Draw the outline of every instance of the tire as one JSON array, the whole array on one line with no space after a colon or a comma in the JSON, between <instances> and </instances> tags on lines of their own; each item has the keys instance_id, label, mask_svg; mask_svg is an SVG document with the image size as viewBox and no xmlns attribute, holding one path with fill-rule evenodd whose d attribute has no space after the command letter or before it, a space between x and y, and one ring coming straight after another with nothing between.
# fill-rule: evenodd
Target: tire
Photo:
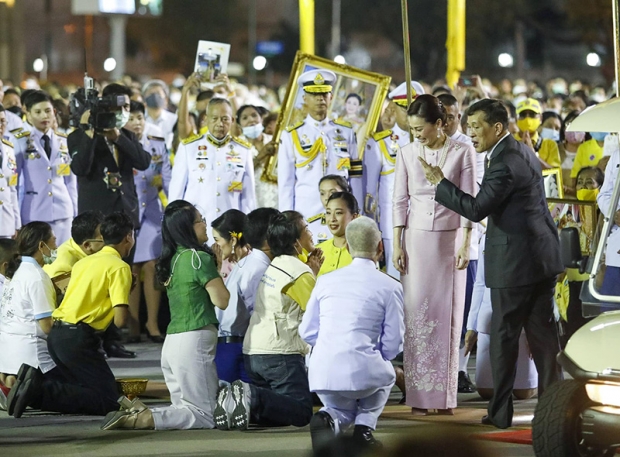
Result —
<instances>
[{"instance_id":1,"label":"tire","mask_svg":"<svg viewBox=\"0 0 620 457\"><path fill-rule=\"evenodd\" d=\"M581 438L581 412L593 403L587 395L584 382L573 380L566 380L554 384L546 390L537 405L532 423L532 432L534 452L537 457L606 457L614 455L616 449L598 449L586 448L580 444Z\"/></svg>"}]
</instances>

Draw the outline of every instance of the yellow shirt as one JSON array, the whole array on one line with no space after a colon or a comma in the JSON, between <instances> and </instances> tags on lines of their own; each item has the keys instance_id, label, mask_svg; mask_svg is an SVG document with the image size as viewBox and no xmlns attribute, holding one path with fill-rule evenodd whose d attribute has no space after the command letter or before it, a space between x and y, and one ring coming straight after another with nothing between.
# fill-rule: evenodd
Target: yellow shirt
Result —
<instances>
[{"instance_id":1,"label":"yellow shirt","mask_svg":"<svg viewBox=\"0 0 620 457\"><path fill-rule=\"evenodd\" d=\"M57 258L52 264L46 265L43 268L50 278L54 278L63 274L71 272L73 267L76 262L88 256L72 238L70 239L58 247Z\"/></svg>"},{"instance_id":2,"label":"yellow shirt","mask_svg":"<svg viewBox=\"0 0 620 457\"><path fill-rule=\"evenodd\" d=\"M128 264L123 261L119 253L113 247L105 246L102 250L79 261L73 267L71 279L68 286L65 297L59 308L53 312L52 318L74 324L82 321L97 330L105 330L113 320L115 306L128 304L132 280L131 270Z\"/></svg>"},{"instance_id":3,"label":"yellow shirt","mask_svg":"<svg viewBox=\"0 0 620 457\"><path fill-rule=\"evenodd\" d=\"M318 274L317 277L348 265L352 263L352 258L346 246L341 248L334 246L333 238L316 245L322 250L324 257L324 261Z\"/></svg>"},{"instance_id":4,"label":"yellow shirt","mask_svg":"<svg viewBox=\"0 0 620 457\"><path fill-rule=\"evenodd\" d=\"M539 150L537 152L538 157L542 160L548 164L553 168L561 168L561 160L558 146L556 142L550 139L542 139ZM539 136L536 132L532 139L532 144L537 145L539 141ZM519 133L514 135L517 141L522 141Z\"/></svg>"},{"instance_id":5,"label":"yellow shirt","mask_svg":"<svg viewBox=\"0 0 620 457\"><path fill-rule=\"evenodd\" d=\"M597 165L603 155L603 148L599 146L596 140L592 139L581 144L578 149L570 176L572 178L576 178L580 170L583 168Z\"/></svg>"},{"instance_id":6,"label":"yellow shirt","mask_svg":"<svg viewBox=\"0 0 620 457\"><path fill-rule=\"evenodd\" d=\"M305 273L300 276L290 285L283 289L283 292L297 303L304 312L317 279L310 273Z\"/></svg>"}]
</instances>

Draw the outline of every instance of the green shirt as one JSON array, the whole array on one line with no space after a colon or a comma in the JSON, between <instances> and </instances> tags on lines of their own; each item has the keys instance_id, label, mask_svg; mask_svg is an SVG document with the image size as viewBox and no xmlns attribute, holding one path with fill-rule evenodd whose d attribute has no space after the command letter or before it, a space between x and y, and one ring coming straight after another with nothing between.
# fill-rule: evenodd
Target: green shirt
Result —
<instances>
[{"instance_id":1,"label":"green shirt","mask_svg":"<svg viewBox=\"0 0 620 457\"><path fill-rule=\"evenodd\" d=\"M211 300L209 295L205 288L206 284L219 276L214 258L205 252L192 250L180 247L171 262L171 279L167 289L171 318L167 331L168 334L180 333L199 329L210 324L218 326L214 305Z\"/></svg>"}]
</instances>

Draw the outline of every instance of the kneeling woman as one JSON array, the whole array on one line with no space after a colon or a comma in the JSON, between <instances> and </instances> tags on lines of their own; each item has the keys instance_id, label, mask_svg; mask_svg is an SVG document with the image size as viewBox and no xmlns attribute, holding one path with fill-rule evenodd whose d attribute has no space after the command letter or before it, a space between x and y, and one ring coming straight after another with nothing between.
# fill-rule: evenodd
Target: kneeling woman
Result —
<instances>
[{"instance_id":1,"label":"kneeling woman","mask_svg":"<svg viewBox=\"0 0 620 457\"><path fill-rule=\"evenodd\" d=\"M108 414L104 422L103 429L127 428L134 429L181 429L214 428L213 411L215 407L218 387L218 379L214 360L216 351L218 322L215 313L215 306L223 310L228 306L229 294L217 270L215 258L205 246L207 240L206 221L194 206L185 201L177 200L166 208L162 225L163 249L156 267L158 280L165 285L169 300L171 319L163 347L161 365L166 384L170 392L172 406L148 409L138 401L128 406L127 410Z\"/></svg>"}]
</instances>

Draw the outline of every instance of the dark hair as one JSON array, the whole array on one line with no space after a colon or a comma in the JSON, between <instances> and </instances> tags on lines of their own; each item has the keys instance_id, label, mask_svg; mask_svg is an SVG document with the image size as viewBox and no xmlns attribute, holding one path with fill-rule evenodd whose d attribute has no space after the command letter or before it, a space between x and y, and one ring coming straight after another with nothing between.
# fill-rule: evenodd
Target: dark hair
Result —
<instances>
[{"instance_id":1,"label":"dark hair","mask_svg":"<svg viewBox=\"0 0 620 457\"><path fill-rule=\"evenodd\" d=\"M509 118L515 119L515 121L517 116L516 112L516 108L514 104L510 101L506 100L500 100L500 102L505 108L509 114Z\"/></svg>"},{"instance_id":2,"label":"dark hair","mask_svg":"<svg viewBox=\"0 0 620 457\"><path fill-rule=\"evenodd\" d=\"M338 187L339 187L345 192L352 192L352 189L346 178L340 175L330 174L331 175L326 175L320 179L318 185L320 186L325 181L335 181Z\"/></svg>"},{"instance_id":3,"label":"dark hair","mask_svg":"<svg viewBox=\"0 0 620 457\"><path fill-rule=\"evenodd\" d=\"M484 118L485 122L491 125L498 123L502 124L504 129L508 129L508 116L507 107L498 100L494 99L483 99L470 106L467 111L468 117L480 111L484 113Z\"/></svg>"},{"instance_id":4,"label":"dark hair","mask_svg":"<svg viewBox=\"0 0 620 457\"><path fill-rule=\"evenodd\" d=\"M46 222L35 221L27 224L22 227L17 236L17 250L20 254L9 261L9 264L6 269L7 271L7 277L13 277L22 262L21 255L32 256L39 250L39 244L43 241L44 243L51 238L53 234L51 226Z\"/></svg>"},{"instance_id":5,"label":"dark hair","mask_svg":"<svg viewBox=\"0 0 620 457\"><path fill-rule=\"evenodd\" d=\"M345 100L345 104L350 98L356 98L361 106L363 102L363 101L361 96L359 94L355 93L350 93L346 96Z\"/></svg>"},{"instance_id":6,"label":"dark hair","mask_svg":"<svg viewBox=\"0 0 620 457\"><path fill-rule=\"evenodd\" d=\"M130 103L130 113L139 112L141 112L144 116L145 112L145 106L143 103L131 100Z\"/></svg>"},{"instance_id":7,"label":"dark hair","mask_svg":"<svg viewBox=\"0 0 620 457\"><path fill-rule=\"evenodd\" d=\"M357 201L355 197L352 193L348 192L336 192L331 194L327 201L328 205L331 200L342 199L345 203L351 213L355 215L359 213L359 206Z\"/></svg>"},{"instance_id":8,"label":"dark hair","mask_svg":"<svg viewBox=\"0 0 620 457\"><path fill-rule=\"evenodd\" d=\"M168 205L165 210L162 222L162 252L156 264L156 275L159 282L164 283L169 279L171 271L171 262L179 247L183 247L205 252L212 255L211 251L199 242L194 229L194 224L196 220L196 216L199 212L192 204L184 200L175 200Z\"/></svg>"},{"instance_id":9,"label":"dark hair","mask_svg":"<svg viewBox=\"0 0 620 457\"><path fill-rule=\"evenodd\" d=\"M10 94L17 95L19 98L20 94L15 88L11 87L8 88L4 90L4 95L12 95Z\"/></svg>"},{"instance_id":10,"label":"dark hair","mask_svg":"<svg viewBox=\"0 0 620 457\"><path fill-rule=\"evenodd\" d=\"M438 98L429 94L423 94L418 96L409 107L407 111L407 116L417 116L423 118L425 122L433 124L440 119L444 123L446 122L447 114L445 108Z\"/></svg>"},{"instance_id":11,"label":"dark hair","mask_svg":"<svg viewBox=\"0 0 620 457\"><path fill-rule=\"evenodd\" d=\"M591 166L581 168L577 174L576 179L577 181L579 177L583 172L592 171L594 171L595 176L594 177L595 181L598 183L599 187L602 186L605 177L603 172L600 168Z\"/></svg>"},{"instance_id":12,"label":"dark hair","mask_svg":"<svg viewBox=\"0 0 620 457\"><path fill-rule=\"evenodd\" d=\"M243 113L246 109L254 109L257 113L259 115L259 119L261 116L258 107L257 107L253 105L247 104L242 106L237 110L236 115L236 121L239 125L240 123L240 118Z\"/></svg>"},{"instance_id":13,"label":"dark hair","mask_svg":"<svg viewBox=\"0 0 620 457\"><path fill-rule=\"evenodd\" d=\"M80 245L85 241L94 237L97 228L101 225L104 218L103 214L99 211L89 210L91 211L86 211L80 214L73 219L71 229L71 237L76 244Z\"/></svg>"},{"instance_id":14,"label":"dark hair","mask_svg":"<svg viewBox=\"0 0 620 457\"><path fill-rule=\"evenodd\" d=\"M27 111L30 111L32 107L36 104L43 102L48 102L52 105L52 99L45 91L37 90L28 95L25 101L25 106Z\"/></svg>"},{"instance_id":15,"label":"dark hair","mask_svg":"<svg viewBox=\"0 0 620 457\"><path fill-rule=\"evenodd\" d=\"M100 231L104 241L105 245L115 245L121 243L126 236L134 231L133 223L130 217L123 212L115 212L105 217L101 223Z\"/></svg>"},{"instance_id":16,"label":"dark hair","mask_svg":"<svg viewBox=\"0 0 620 457\"><path fill-rule=\"evenodd\" d=\"M198 94L196 98L196 101L201 101L207 99L212 99L215 94L213 90L209 89L206 90L202 91L201 90Z\"/></svg>"},{"instance_id":17,"label":"dark hair","mask_svg":"<svg viewBox=\"0 0 620 457\"><path fill-rule=\"evenodd\" d=\"M452 91L449 86L445 85L439 85L432 90L432 95L439 97L437 94L443 95L446 94L452 95ZM451 105L445 105L448 106L453 106Z\"/></svg>"},{"instance_id":18,"label":"dark hair","mask_svg":"<svg viewBox=\"0 0 620 457\"><path fill-rule=\"evenodd\" d=\"M437 96L437 97L444 107L449 107L453 106L458 105L458 100L451 94L447 93L443 93Z\"/></svg>"},{"instance_id":19,"label":"dark hair","mask_svg":"<svg viewBox=\"0 0 620 457\"><path fill-rule=\"evenodd\" d=\"M297 238L300 238L302 229L302 222L305 221L305 217L301 213L294 210L286 210L281 213L287 220L295 224L298 232L297 234Z\"/></svg>"},{"instance_id":20,"label":"dark hair","mask_svg":"<svg viewBox=\"0 0 620 457\"><path fill-rule=\"evenodd\" d=\"M117 83L111 83L104 88L102 92L102 96L117 95L126 95L131 98L132 92L131 88L121 84Z\"/></svg>"},{"instance_id":21,"label":"dark hair","mask_svg":"<svg viewBox=\"0 0 620 457\"><path fill-rule=\"evenodd\" d=\"M560 131L560 141L564 141L565 137L566 129L571 122L579 116L580 112L576 110L572 110L574 111L569 112L564 119L563 118L562 125Z\"/></svg>"},{"instance_id":22,"label":"dark hair","mask_svg":"<svg viewBox=\"0 0 620 457\"><path fill-rule=\"evenodd\" d=\"M562 124L562 120L560 115L554 111L545 111L542 113L541 124L542 124L547 120L551 118L553 118L558 119Z\"/></svg>"},{"instance_id":23,"label":"dark hair","mask_svg":"<svg viewBox=\"0 0 620 457\"><path fill-rule=\"evenodd\" d=\"M268 113L263 120L263 124L265 128L270 122L277 121L278 117L278 113Z\"/></svg>"},{"instance_id":24,"label":"dark hair","mask_svg":"<svg viewBox=\"0 0 620 457\"><path fill-rule=\"evenodd\" d=\"M16 240L10 239L0 238L0 264L8 263L7 268L5 275L7 278L11 279L17 269L12 267L17 263L18 267L20 256L18 250L17 244Z\"/></svg>"},{"instance_id":25,"label":"dark hair","mask_svg":"<svg viewBox=\"0 0 620 457\"><path fill-rule=\"evenodd\" d=\"M282 213L274 208L265 207L263 208L259 208L251 212L247 215L246 224L243 230L243 239L253 248L261 248L266 241L267 232L271 219Z\"/></svg>"},{"instance_id":26,"label":"dark hair","mask_svg":"<svg viewBox=\"0 0 620 457\"><path fill-rule=\"evenodd\" d=\"M267 230L267 234L266 238L273 256L276 257L283 255L297 256L297 252L295 248L295 245L299 238L301 233L298 224L291 219L287 218L284 213L273 217Z\"/></svg>"},{"instance_id":27,"label":"dark hair","mask_svg":"<svg viewBox=\"0 0 620 457\"><path fill-rule=\"evenodd\" d=\"M35 92L37 92L37 90L33 89L25 89L27 90L22 91L20 95L20 100L22 105L25 106L26 104L26 100L29 95Z\"/></svg>"},{"instance_id":28,"label":"dark hair","mask_svg":"<svg viewBox=\"0 0 620 457\"><path fill-rule=\"evenodd\" d=\"M230 242L232 237L231 232L242 233L247 224L247 216L241 211L234 209L229 209L211 223L211 227L216 230L227 242ZM238 240L239 246L245 246L247 243L243 234Z\"/></svg>"}]
</instances>

